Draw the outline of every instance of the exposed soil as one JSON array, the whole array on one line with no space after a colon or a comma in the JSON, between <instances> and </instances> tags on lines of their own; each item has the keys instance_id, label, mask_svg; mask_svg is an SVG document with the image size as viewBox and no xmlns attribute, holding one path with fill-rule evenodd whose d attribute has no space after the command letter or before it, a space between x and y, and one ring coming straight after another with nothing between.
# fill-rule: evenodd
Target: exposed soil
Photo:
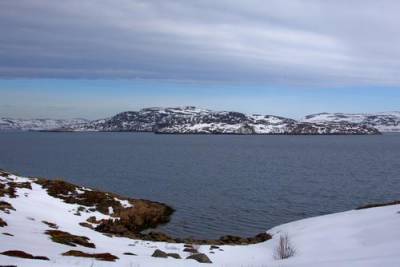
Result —
<instances>
[{"instance_id":1,"label":"exposed soil","mask_svg":"<svg viewBox=\"0 0 400 267\"><path fill-rule=\"evenodd\" d=\"M44 256L34 256L31 254L27 253L23 251L15 250L10 250L0 253L0 254L12 257L16 257L28 259L46 260L48 260L50 259Z\"/></svg>"},{"instance_id":2,"label":"exposed soil","mask_svg":"<svg viewBox=\"0 0 400 267\"><path fill-rule=\"evenodd\" d=\"M75 250L71 250L61 254L64 256L73 256L77 257L94 258L98 260L107 261L114 261L120 258L117 257L109 253L96 253L90 254L92 253L86 253L81 251Z\"/></svg>"},{"instance_id":3,"label":"exposed soil","mask_svg":"<svg viewBox=\"0 0 400 267\"><path fill-rule=\"evenodd\" d=\"M58 229L59 228L57 224L51 222L45 221L43 221L41 222L47 225L51 228L54 229Z\"/></svg>"},{"instance_id":4,"label":"exposed soil","mask_svg":"<svg viewBox=\"0 0 400 267\"><path fill-rule=\"evenodd\" d=\"M15 187L11 187L6 184L0 183L0 197L9 196L11 198L15 198L16 196L16 191Z\"/></svg>"},{"instance_id":5,"label":"exposed soil","mask_svg":"<svg viewBox=\"0 0 400 267\"><path fill-rule=\"evenodd\" d=\"M0 219L0 227L4 227L7 226L6 220L5 222L1 217Z\"/></svg>"},{"instance_id":6,"label":"exposed soil","mask_svg":"<svg viewBox=\"0 0 400 267\"><path fill-rule=\"evenodd\" d=\"M8 213L11 211L9 210L14 210L15 212L15 208L9 203L5 201L0 201L0 211L4 211L4 212Z\"/></svg>"},{"instance_id":7,"label":"exposed soil","mask_svg":"<svg viewBox=\"0 0 400 267\"><path fill-rule=\"evenodd\" d=\"M90 248L95 248L95 244L90 242L89 243L90 238L83 236L79 236L71 234L70 233L58 230L48 230L44 233L50 236L52 241L66 245L76 247L74 246L79 245Z\"/></svg>"},{"instance_id":8,"label":"exposed soil","mask_svg":"<svg viewBox=\"0 0 400 267\"><path fill-rule=\"evenodd\" d=\"M92 224L85 222L80 222L79 224L80 226L92 229L94 229L94 226L93 228Z\"/></svg>"}]
</instances>

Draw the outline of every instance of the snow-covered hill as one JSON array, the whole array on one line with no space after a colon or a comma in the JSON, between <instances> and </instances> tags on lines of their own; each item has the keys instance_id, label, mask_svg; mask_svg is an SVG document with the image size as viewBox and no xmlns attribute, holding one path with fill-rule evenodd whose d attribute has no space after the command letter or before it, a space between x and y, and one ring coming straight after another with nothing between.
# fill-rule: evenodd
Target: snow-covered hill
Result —
<instances>
[{"instance_id":1,"label":"snow-covered hill","mask_svg":"<svg viewBox=\"0 0 400 267\"><path fill-rule=\"evenodd\" d=\"M102 211L96 210L96 206L88 206L77 204L81 199L70 198L76 194L80 196L92 192L91 196L100 196L89 188L60 187L46 188L35 179L21 177L1 172L0 180L0 265L21 266L117 266L125 267L136 266L144 267L163 266L202 266L305 267L383 267L400 267L400 205L394 205L368 209L356 210L311 218L284 224L268 230L273 239L253 245L195 245L189 246L182 243L157 242L107 235L91 228L102 220L119 220L123 214L110 208ZM282 260L276 258L276 252L281 236L289 236L291 247L296 251L292 257ZM106 203L114 202L133 210L136 204L125 199L111 197ZM210 264L200 263L195 260L185 258L200 253L204 254L212 263ZM169 254L158 253L161 258L152 256L157 249ZM188 247L198 252L185 251ZM64 193L56 197L57 190ZM94 215L97 220L91 220Z\"/></svg>"},{"instance_id":2,"label":"snow-covered hill","mask_svg":"<svg viewBox=\"0 0 400 267\"><path fill-rule=\"evenodd\" d=\"M380 112L382 113L364 114L363 113L357 114L335 113L322 113L309 115L305 117L302 121L312 123L340 123L345 122L358 124L367 126L368 127L373 127L377 129L382 132L400 132L400 112Z\"/></svg>"},{"instance_id":3,"label":"snow-covered hill","mask_svg":"<svg viewBox=\"0 0 400 267\"><path fill-rule=\"evenodd\" d=\"M86 124L74 125L59 130L68 131L120 131L149 132L175 134L379 134L377 130L371 127L362 126L346 122L334 123L310 123L298 122L292 119L269 115L247 115L242 113L229 111L214 111L192 107L182 107L180 108L146 108L139 111L131 111L119 113L111 118L93 121Z\"/></svg>"},{"instance_id":4,"label":"snow-covered hill","mask_svg":"<svg viewBox=\"0 0 400 267\"><path fill-rule=\"evenodd\" d=\"M363 114L323 113L306 116L303 120L298 121L288 118L271 115L260 115L256 114L250 115L232 111L215 111L189 106L185 107L161 108L145 108L138 111L126 111L109 118L90 121L82 119L63 120L45 119L16 119L4 118L0 119L0 130L65 131L118 131L141 132L151 132L167 134L379 134L379 132L400 132L400 112L369 114Z\"/></svg>"},{"instance_id":5,"label":"snow-covered hill","mask_svg":"<svg viewBox=\"0 0 400 267\"><path fill-rule=\"evenodd\" d=\"M77 125L89 122L88 120L82 119L20 119L4 118L0 118L0 131L31 131L50 130L65 127L72 125Z\"/></svg>"}]
</instances>

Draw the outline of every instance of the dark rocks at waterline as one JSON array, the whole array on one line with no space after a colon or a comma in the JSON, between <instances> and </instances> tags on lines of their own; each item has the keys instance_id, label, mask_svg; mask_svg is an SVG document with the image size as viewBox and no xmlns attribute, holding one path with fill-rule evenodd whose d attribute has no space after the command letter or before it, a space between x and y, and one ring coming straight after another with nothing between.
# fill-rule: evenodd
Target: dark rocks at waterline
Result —
<instances>
[{"instance_id":1,"label":"dark rocks at waterline","mask_svg":"<svg viewBox=\"0 0 400 267\"><path fill-rule=\"evenodd\" d=\"M395 201L383 203L377 203L369 204L362 206L356 208L356 210L372 208L379 207L387 206L396 205L400 204L400 200Z\"/></svg>"},{"instance_id":2,"label":"dark rocks at waterline","mask_svg":"<svg viewBox=\"0 0 400 267\"><path fill-rule=\"evenodd\" d=\"M151 232L146 234L138 234L134 235L133 234L134 238L138 238L143 240L163 242L174 243L186 243L185 248L192 248L191 244L208 245L215 245L213 246L222 245L243 245L260 243L268 240L272 238L271 234L265 233L261 233L253 237L244 238L242 237L229 235L223 236L219 239L213 240L202 240L187 238L174 238L164 233L160 232Z\"/></svg>"},{"instance_id":3,"label":"dark rocks at waterline","mask_svg":"<svg viewBox=\"0 0 400 267\"><path fill-rule=\"evenodd\" d=\"M88 220L91 224L83 222L80 225L84 227L94 227L94 230L105 234L144 240L174 243L180 243L212 245L222 245L226 244L237 245L243 245L263 242L271 238L270 234L264 233L252 237L246 238L235 236L224 236L216 240L202 240L187 238L175 238L163 233L154 231L144 234L140 232L150 228L155 228L159 225L167 223L174 209L165 204L148 200L127 198L116 194L90 189L79 186L60 180L51 180L40 178L32 178L31 182L41 185L47 192L51 196L61 199L65 202L71 204L79 204L83 209L88 208L92 208L104 214L109 214L109 208L112 208L112 219L106 219L98 220L92 216ZM47 230L46 234L58 236L52 236L53 241L70 243L71 237L74 241L78 241L83 244L92 246L95 244L86 244L86 238L73 235L65 232L54 230ZM0 210L12 210L13 208L8 202L0 202ZM31 188L31 184L30 183L12 183L13 187ZM122 206L121 200L124 200L131 205L127 207ZM47 224L51 228L56 228L56 225L48 222L42 222Z\"/></svg>"}]
</instances>

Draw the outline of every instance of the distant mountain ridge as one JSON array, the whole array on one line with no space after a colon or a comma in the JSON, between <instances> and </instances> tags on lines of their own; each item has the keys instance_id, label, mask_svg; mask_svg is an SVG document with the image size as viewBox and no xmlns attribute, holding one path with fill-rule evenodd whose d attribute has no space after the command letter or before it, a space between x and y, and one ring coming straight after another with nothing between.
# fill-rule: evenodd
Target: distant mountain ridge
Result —
<instances>
[{"instance_id":1,"label":"distant mountain ridge","mask_svg":"<svg viewBox=\"0 0 400 267\"><path fill-rule=\"evenodd\" d=\"M311 134L321 135L328 134L378 134L387 131L400 131L400 112L369 114L322 113L309 115L300 121L273 115L261 115L257 114L249 115L232 111L215 111L188 106L186 107L179 107L163 108L159 107L145 108L138 111L128 111L119 113L109 118L90 121L82 119L66 120L52 120L48 119L26 120L0 119L0 130L22 130L45 131L96 131L151 132L162 134Z\"/></svg>"},{"instance_id":2,"label":"distant mountain ridge","mask_svg":"<svg viewBox=\"0 0 400 267\"><path fill-rule=\"evenodd\" d=\"M353 113L355 114L347 113L320 113L316 114L308 115L304 117L303 122L316 123L340 123L344 122L353 123L366 126L375 128L382 132L400 132L400 112L395 111L393 112L365 113Z\"/></svg>"},{"instance_id":3,"label":"distant mountain ridge","mask_svg":"<svg viewBox=\"0 0 400 267\"><path fill-rule=\"evenodd\" d=\"M373 128L345 122L337 123L317 123L299 122L295 120L278 116L268 115L247 115L242 113L231 111L215 111L188 106L189 107L158 108L145 108L138 111L129 111L120 113L110 118L106 119L96 120L85 124L73 125L57 130L64 131L116 131L139 132L153 132L163 134L379 134L379 131Z\"/></svg>"},{"instance_id":4,"label":"distant mountain ridge","mask_svg":"<svg viewBox=\"0 0 400 267\"><path fill-rule=\"evenodd\" d=\"M87 123L89 122L89 120L83 119L22 119L4 118L0 118L0 131L34 131L49 130L66 127L73 125L77 125Z\"/></svg>"}]
</instances>

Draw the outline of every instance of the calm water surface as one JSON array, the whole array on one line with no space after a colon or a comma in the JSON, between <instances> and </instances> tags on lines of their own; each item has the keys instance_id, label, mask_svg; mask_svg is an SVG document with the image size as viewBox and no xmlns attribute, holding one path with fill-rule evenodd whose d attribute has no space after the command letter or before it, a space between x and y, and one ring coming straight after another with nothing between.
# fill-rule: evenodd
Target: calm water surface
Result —
<instances>
[{"instance_id":1,"label":"calm water surface","mask_svg":"<svg viewBox=\"0 0 400 267\"><path fill-rule=\"evenodd\" d=\"M21 133L0 133L0 168L26 175L54 178L61 177L72 182L134 197L155 200L167 203L177 210L169 224L163 227L164 231L181 237L214 238L224 234L253 235L281 223L312 216L350 209L366 203L400 199L400 135L392 134L377 136L228 136L188 135L164 135L129 133L51 133L25 132Z\"/></svg>"}]
</instances>

